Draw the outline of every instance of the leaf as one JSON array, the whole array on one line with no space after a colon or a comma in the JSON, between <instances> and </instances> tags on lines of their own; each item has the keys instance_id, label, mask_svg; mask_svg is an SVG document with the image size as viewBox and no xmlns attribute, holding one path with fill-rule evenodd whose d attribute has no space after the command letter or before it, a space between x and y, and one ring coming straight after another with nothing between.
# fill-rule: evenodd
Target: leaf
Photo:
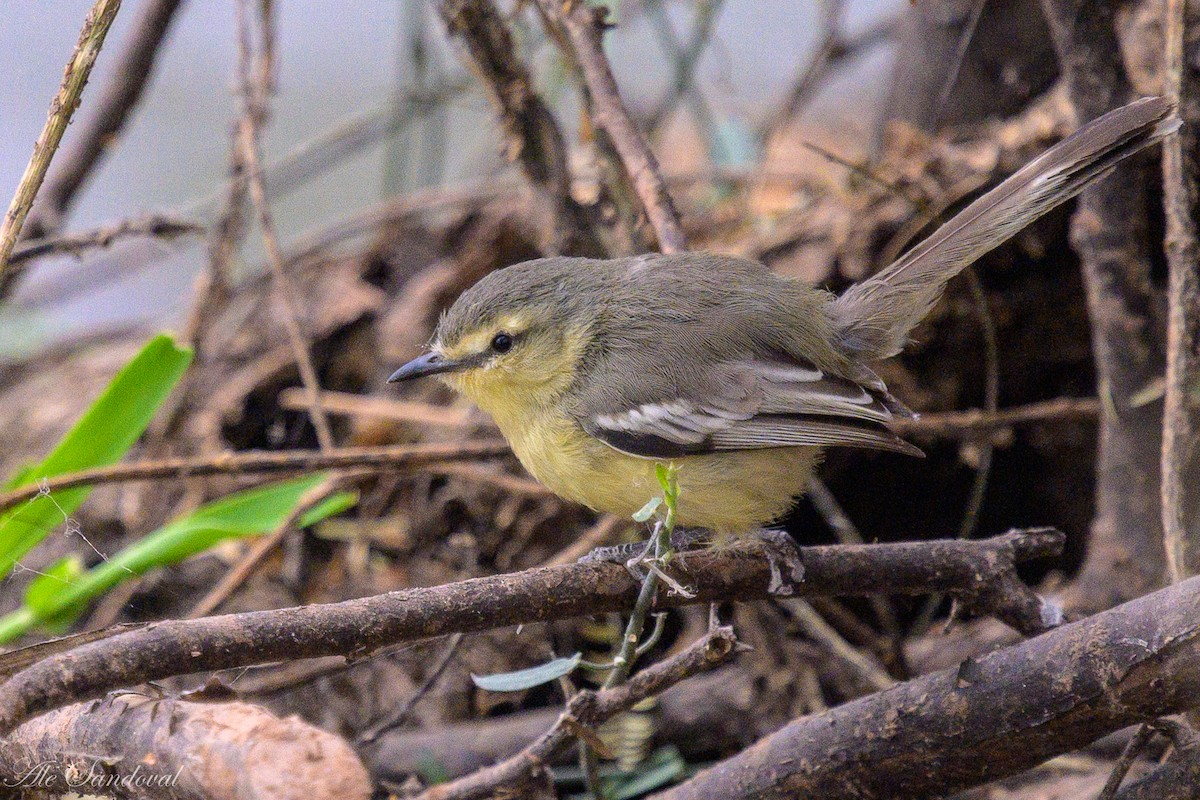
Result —
<instances>
[{"instance_id":1,"label":"leaf","mask_svg":"<svg viewBox=\"0 0 1200 800\"><path fill-rule=\"evenodd\" d=\"M300 516L297 527L304 528L312 526L330 517L343 513L356 505L360 495L353 491L342 491L331 495L318 503Z\"/></svg>"},{"instance_id":2,"label":"leaf","mask_svg":"<svg viewBox=\"0 0 1200 800\"><path fill-rule=\"evenodd\" d=\"M577 667L582 659L582 653L577 652L571 657L557 658L543 664L523 670L487 675L470 674L472 681L480 688L495 692L510 692L524 690L550 682L570 673Z\"/></svg>"},{"instance_id":3,"label":"leaf","mask_svg":"<svg viewBox=\"0 0 1200 800\"><path fill-rule=\"evenodd\" d=\"M24 603L28 605L37 605L45 602L59 592L72 581L79 579L86 570L86 566L79 554L70 554L46 569L33 580L27 588L24 597Z\"/></svg>"},{"instance_id":4,"label":"leaf","mask_svg":"<svg viewBox=\"0 0 1200 800\"><path fill-rule=\"evenodd\" d=\"M75 425L41 463L23 469L3 487L13 489L33 484L44 478L115 463L123 457L146 429L157 410L180 379L192 358L191 349L177 347L170 337L161 335L154 338L118 373ZM0 516L0 578L8 574L22 556L35 546L56 526L63 523L88 497L93 487L81 486L36 498Z\"/></svg>"},{"instance_id":5,"label":"leaf","mask_svg":"<svg viewBox=\"0 0 1200 800\"><path fill-rule=\"evenodd\" d=\"M262 534L276 529L285 522L304 495L326 479L325 473L312 475L232 494L203 506L191 514L169 523L53 591L30 592L22 609L0 618L0 642L9 641L37 625L83 609L90 602L126 579L143 574L153 568L177 563L226 539ZM311 524L348 507L349 493L340 493L315 506L304 518Z\"/></svg>"},{"instance_id":6,"label":"leaf","mask_svg":"<svg viewBox=\"0 0 1200 800\"><path fill-rule=\"evenodd\" d=\"M632 515L632 519L638 522L645 522L651 518L663 501L663 497L655 496L640 509Z\"/></svg>"}]
</instances>

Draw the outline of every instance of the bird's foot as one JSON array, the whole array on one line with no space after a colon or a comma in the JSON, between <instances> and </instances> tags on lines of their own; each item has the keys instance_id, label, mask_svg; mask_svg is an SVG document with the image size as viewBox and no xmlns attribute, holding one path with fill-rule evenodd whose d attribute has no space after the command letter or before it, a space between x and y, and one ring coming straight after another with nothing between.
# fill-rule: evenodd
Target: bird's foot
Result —
<instances>
[{"instance_id":1,"label":"bird's foot","mask_svg":"<svg viewBox=\"0 0 1200 800\"><path fill-rule=\"evenodd\" d=\"M580 563L606 562L619 564L625 567L634 579L640 582L645 580L648 572L652 572L673 592L685 597L695 596L692 591L666 573L663 569L677 556L681 557L688 551L699 549L709 542L711 534L703 529L681 529L673 532L665 548L659 540L657 531L646 541L596 548L581 558Z\"/></svg>"},{"instance_id":2,"label":"bird's foot","mask_svg":"<svg viewBox=\"0 0 1200 800\"><path fill-rule=\"evenodd\" d=\"M770 571L770 580L767 591L772 595L789 596L794 593L794 585L803 581L805 570L798 546L793 538L783 530L759 529L748 539L766 555ZM788 573L785 581L783 567Z\"/></svg>"}]
</instances>

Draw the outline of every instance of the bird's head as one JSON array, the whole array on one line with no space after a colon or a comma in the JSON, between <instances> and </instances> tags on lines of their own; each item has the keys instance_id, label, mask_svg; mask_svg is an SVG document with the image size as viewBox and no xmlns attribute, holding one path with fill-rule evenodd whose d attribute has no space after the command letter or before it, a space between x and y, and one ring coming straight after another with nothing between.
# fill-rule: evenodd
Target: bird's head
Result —
<instances>
[{"instance_id":1,"label":"bird's head","mask_svg":"<svg viewBox=\"0 0 1200 800\"><path fill-rule=\"evenodd\" d=\"M441 317L429 350L396 371L388 380L393 383L435 374L490 413L513 412L559 395L570 385L598 314L597 303L588 301L586 269L571 269L574 259L544 259L517 265L492 273L466 291Z\"/></svg>"}]
</instances>

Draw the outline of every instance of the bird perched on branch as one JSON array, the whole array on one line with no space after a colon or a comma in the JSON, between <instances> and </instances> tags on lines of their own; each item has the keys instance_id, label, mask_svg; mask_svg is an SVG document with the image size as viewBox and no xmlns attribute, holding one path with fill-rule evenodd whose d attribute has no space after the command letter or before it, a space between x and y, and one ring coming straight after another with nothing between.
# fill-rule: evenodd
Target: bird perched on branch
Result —
<instances>
[{"instance_id":1,"label":"bird perched on branch","mask_svg":"<svg viewBox=\"0 0 1200 800\"><path fill-rule=\"evenodd\" d=\"M1171 105L1161 98L1145 98L1088 123L980 198L887 268L838 296L774 273L754 261L694 253L599 260L559 257L530 261L494 272L465 292L441 318L430 351L395 371L392 382L436 374L491 415L527 470L556 494L600 511L630 516L658 493L655 462L675 462L679 484L677 522L726 534L749 532L780 517L804 491L823 448L845 446L921 454L889 429L894 419L907 413L870 366L901 351L912 328L929 312L949 280L981 256L1106 173L1121 160L1159 140L1179 126Z\"/></svg>"}]
</instances>

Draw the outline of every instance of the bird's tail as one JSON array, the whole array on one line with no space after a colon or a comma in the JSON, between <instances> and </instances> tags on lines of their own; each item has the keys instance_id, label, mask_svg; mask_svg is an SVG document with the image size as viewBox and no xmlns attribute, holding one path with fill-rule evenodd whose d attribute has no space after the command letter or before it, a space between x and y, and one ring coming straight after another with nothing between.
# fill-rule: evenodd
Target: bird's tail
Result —
<instances>
[{"instance_id":1,"label":"bird's tail","mask_svg":"<svg viewBox=\"0 0 1200 800\"><path fill-rule=\"evenodd\" d=\"M1127 157L1156 142L1178 128L1179 122L1170 103L1161 97L1149 97L1118 108L1085 125L1035 159L974 202L878 274L851 287L835 301L831 310L847 351L863 359L885 358L900 352L911 330L931 310L948 281L985 253L1009 239L1028 224L1075 195Z\"/></svg>"}]
</instances>

